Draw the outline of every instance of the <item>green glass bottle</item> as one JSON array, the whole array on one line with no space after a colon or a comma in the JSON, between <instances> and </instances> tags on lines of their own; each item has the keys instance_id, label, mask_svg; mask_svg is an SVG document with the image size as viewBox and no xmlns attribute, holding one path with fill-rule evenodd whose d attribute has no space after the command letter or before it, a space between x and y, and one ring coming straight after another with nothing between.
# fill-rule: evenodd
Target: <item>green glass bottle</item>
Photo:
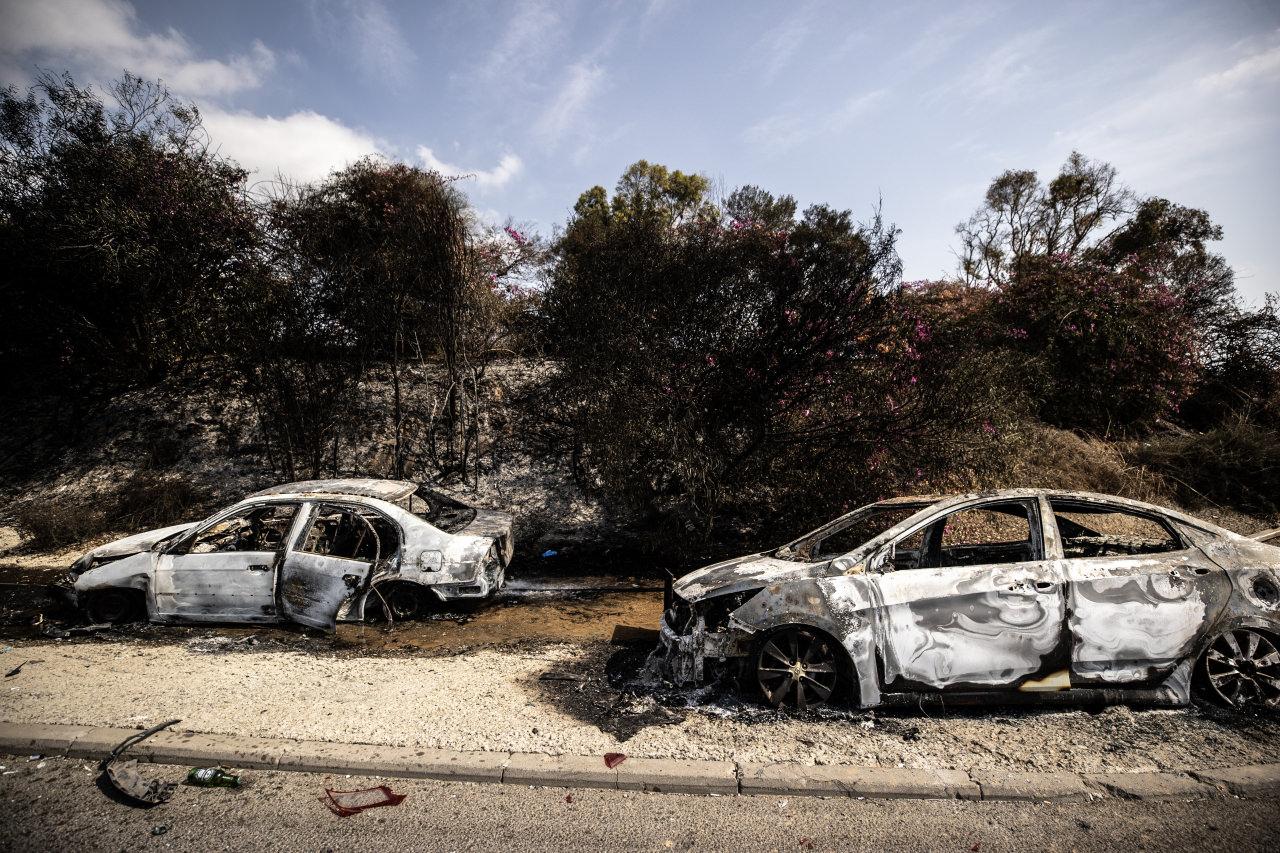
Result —
<instances>
[{"instance_id":1,"label":"green glass bottle","mask_svg":"<svg viewBox=\"0 0 1280 853\"><path fill-rule=\"evenodd\" d=\"M238 788L240 784L240 777L227 772L220 767L207 767L203 768L191 768L186 779L187 784L200 787L219 787Z\"/></svg>"}]
</instances>

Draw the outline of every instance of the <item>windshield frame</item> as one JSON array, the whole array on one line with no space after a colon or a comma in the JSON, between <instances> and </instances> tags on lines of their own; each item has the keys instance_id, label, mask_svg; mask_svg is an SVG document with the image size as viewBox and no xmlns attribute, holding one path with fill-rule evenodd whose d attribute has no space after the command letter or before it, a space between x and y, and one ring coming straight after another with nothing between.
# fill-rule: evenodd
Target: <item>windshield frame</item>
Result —
<instances>
[{"instance_id":1,"label":"windshield frame","mask_svg":"<svg viewBox=\"0 0 1280 853\"><path fill-rule=\"evenodd\" d=\"M832 559L856 553L873 541L911 521L924 512L946 501L946 498L924 497L920 498L889 499L865 505L841 516L787 543L771 552L771 556L781 559L809 561L812 547L827 538L847 528L872 512L895 509L914 510L916 511L876 533L850 551L830 555Z\"/></svg>"}]
</instances>

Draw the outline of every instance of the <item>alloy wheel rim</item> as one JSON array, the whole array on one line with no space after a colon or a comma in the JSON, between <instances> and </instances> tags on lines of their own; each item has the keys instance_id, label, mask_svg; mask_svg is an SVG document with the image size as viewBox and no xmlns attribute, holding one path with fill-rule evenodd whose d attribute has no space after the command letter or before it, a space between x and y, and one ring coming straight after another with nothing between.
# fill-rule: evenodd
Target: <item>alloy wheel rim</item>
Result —
<instances>
[{"instance_id":1,"label":"alloy wheel rim","mask_svg":"<svg viewBox=\"0 0 1280 853\"><path fill-rule=\"evenodd\" d=\"M828 641L802 629L790 629L775 635L765 642L760 651L757 662L757 678L767 701L776 706L788 704L800 711L823 703L833 695L838 677L836 653Z\"/></svg>"},{"instance_id":2,"label":"alloy wheel rim","mask_svg":"<svg viewBox=\"0 0 1280 853\"><path fill-rule=\"evenodd\" d=\"M1210 686L1223 701L1235 708L1259 707L1280 708L1280 655L1271 639L1259 632L1248 629L1236 629L1225 633L1214 642L1206 653L1205 670Z\"/></svg>"}]
</instances>

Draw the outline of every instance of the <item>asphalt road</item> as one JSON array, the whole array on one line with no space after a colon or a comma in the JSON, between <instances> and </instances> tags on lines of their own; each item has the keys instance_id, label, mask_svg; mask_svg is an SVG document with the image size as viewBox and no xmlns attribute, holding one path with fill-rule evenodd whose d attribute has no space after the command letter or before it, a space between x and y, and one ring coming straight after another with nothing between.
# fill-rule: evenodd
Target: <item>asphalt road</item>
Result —
<instances>
[{"instance_id":1,"label":"asphalt road","mask_svg":"<svg viewBox=\"0 0 1280 853\"><path fill-rule=\"evenodd\" d=\"M325 786L348 791L386 780L276 772L245 772L246 787L240 790L180 788L170 802L146 811L111 802L95 785L93 764L81 760L3 756L0 760L0 850L256 850L260 849L461 850L900 850L989 852L1040 850L1273 850L1280 846L1280 801L1141 802L1112 800L1070 804L982 803L955 801L869 801L811 798L713 797L394 780L385 783L407 797L401 804L340 819L326 810L319 800ZM184 777L186 767L150 766L144 772L173 780Z\"/></svg>"}]
</instances>

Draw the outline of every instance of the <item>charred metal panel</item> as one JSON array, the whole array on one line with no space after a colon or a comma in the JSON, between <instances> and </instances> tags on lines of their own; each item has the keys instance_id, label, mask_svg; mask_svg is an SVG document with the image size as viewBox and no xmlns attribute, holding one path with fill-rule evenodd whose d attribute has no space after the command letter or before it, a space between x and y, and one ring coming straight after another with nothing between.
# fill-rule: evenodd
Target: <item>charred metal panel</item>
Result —
<instances>
[{"instance_id":1,"label":"charred metal panel","mask_svg":"<svg viewBox=\"0 0 1280 853\"><path fill-rule=\"evenodd\" d=\"M1224 610L1232 588L1224 572L1195 550L1149 557L1129 558L1076 558L1062 561L1070 587L1073 680L1080 683L1113 683L1144 682L1165 674L1190 653Z\"/></svg>"},{"instance_id":2,"label":"charred metal panel","mask_svg":"<svg viewBox=\"0 0 1280 853\"><path fill-rule=\"evenodd\" d=\"M886 680L935 690L959 686L1009 686L1066 664L1063 628L1066 607L1062 581L1047 560L1008 564L899 571L881 577L878 585L885 628L882 643Z\"/></svg>"}]
</instances>

